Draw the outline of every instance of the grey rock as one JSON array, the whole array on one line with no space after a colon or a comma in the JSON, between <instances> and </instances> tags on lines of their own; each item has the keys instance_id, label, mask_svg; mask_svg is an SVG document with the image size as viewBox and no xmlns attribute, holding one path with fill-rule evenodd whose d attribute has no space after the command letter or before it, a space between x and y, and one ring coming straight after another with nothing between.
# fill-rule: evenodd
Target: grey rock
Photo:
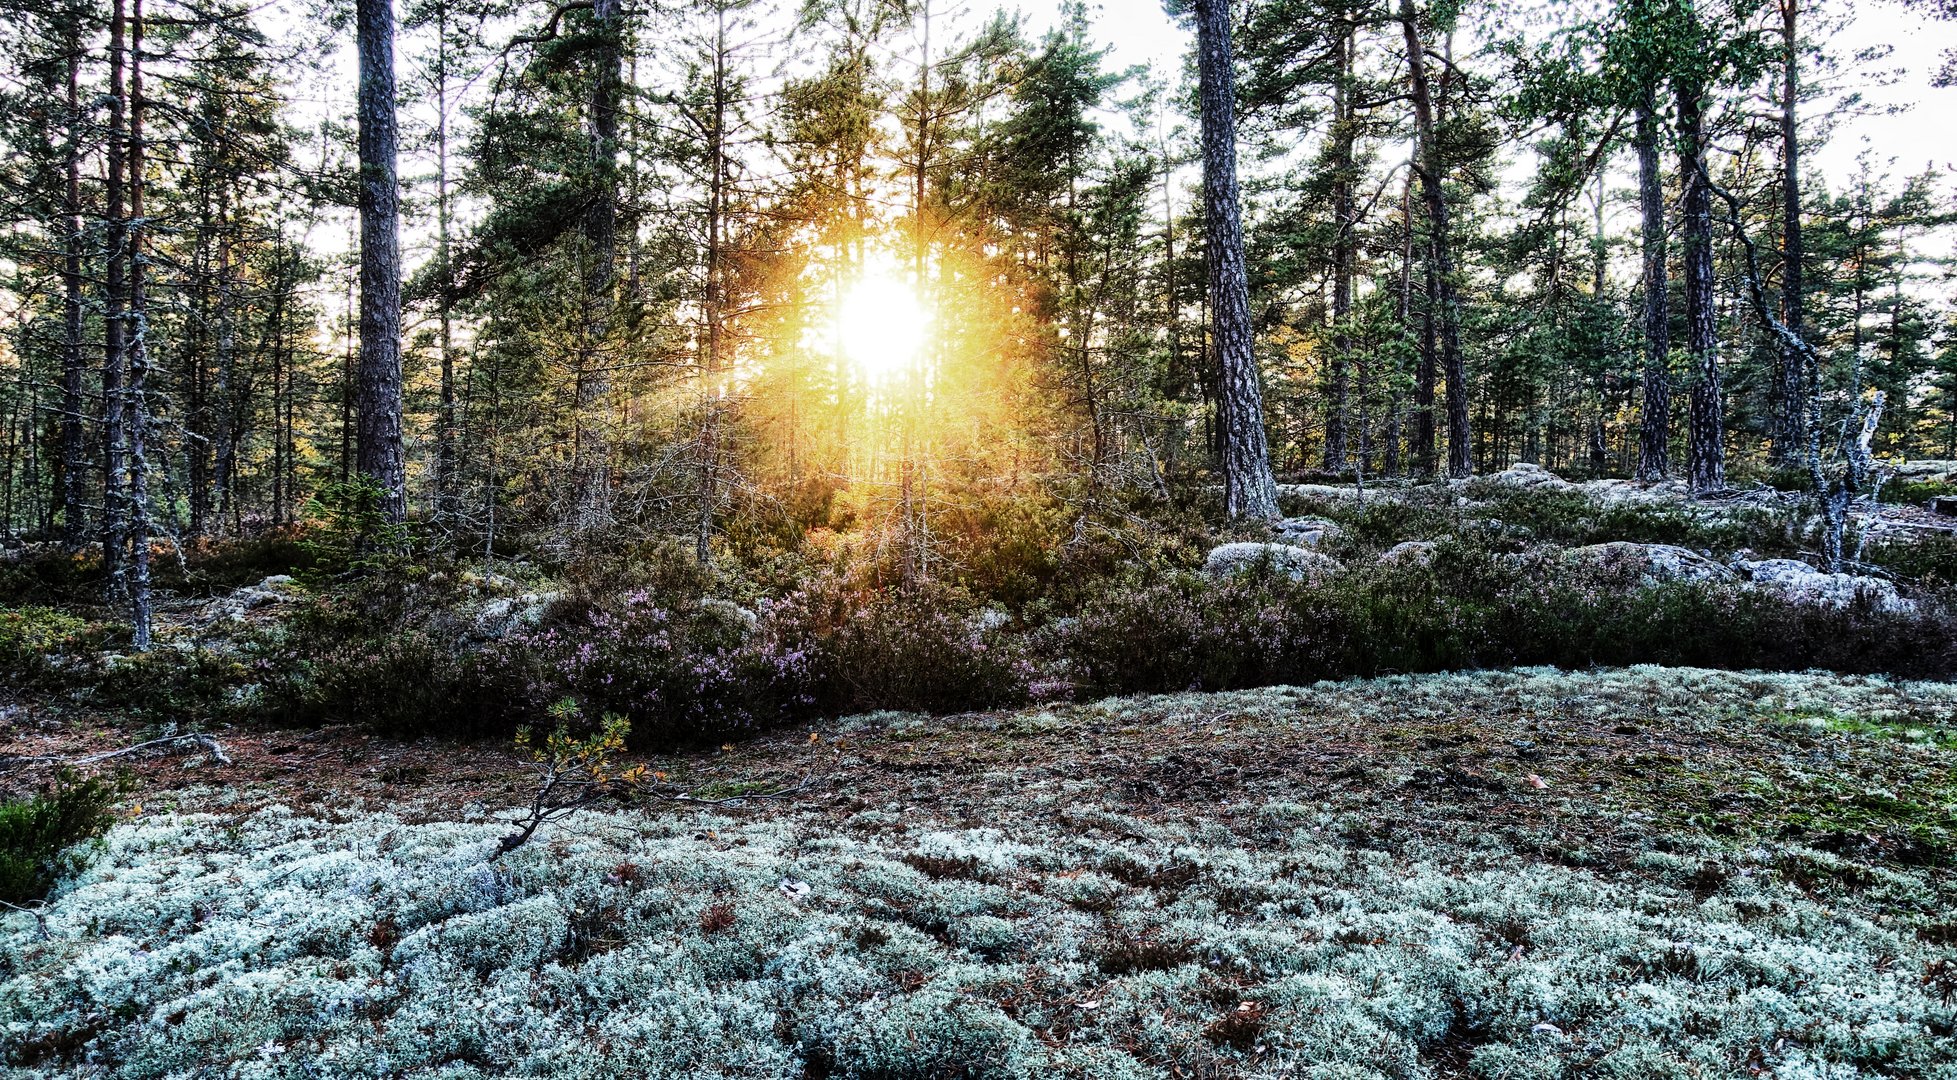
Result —
<instances>
[{"instance_id":1,"label":"grey rock","mask_svg":"<svg viewBox=\"0 0 1957 1080\"><path fill-rule=\"evenodd\" d=\"M518 596L492 599L478 609L473 619L473 626L477 636L488 639L499 639L517 629L537 625L548 607L562 596L559 592L526 593Z\"/></svg>"},{"instance_id":2,"label":"grey rock","mask_svg":"<svg viewBox=\"0 0 1957 1080\"><path fill-rule=\"evenodd\" d=\"M1283 519L1275 523L1274 528L1280 542L1287 544L1317 548L1336 542L1344 537L1344 532L1336 523L1324 518L1301 517Z\"/></svg>"},{"instance_id":3,"label":"grey rock","mask_svg":"<svg viewBox=\"0 0 1957 1080\"><path fill-rule=\"evenodd\" d=\"M1666 582L1727 582L1737 578L1734 571L1704 555L1676 545L1631 543L1619 541L1569 549L1565 557L1574 562L1612 568L1634 568L1647 584Z\"/></svg>"},{"instance_id":4,"label":"grey rock","mask_svg":"<svg viewBox=\"0 0 1957 1080\"><path fill-rule=\"evenodd\" d=\"M1219 577L1266 565L1294 580L1303 580L1338 572L1342 567L1335 559L1303 547L1288 544L1240 542L1220 545L1208 552L1204 567L1206 573Z\"/></svg>"},{"instance_id":5,"label":"grey rock","mask_svg":"<svg viewBox=\"0 0 1957 1080\"><path fill-rule=\"evenodd\" d=\"M1833 608L1846 608L1861 598L1880 611L1895 613L1913 613L1918 608L1914 601L1902 596L1893 583L1878 578L1842 573L1826 573L1794 559L1738 561L1734 568L1757 586L1772 591L1793 602Z\"/></svg>"},{"instance_id":6,"label":"grey rock","mask_svg":"<svg viewBox=\"0 0 1957 1080\"><path fill-rule=\"evenodd\" d=\"M1383 565L1408 565L1424 567L1432 565L1435 559L1438 546L1434 541L1407 541L1393 546L1380 554L1378 562Z\"/></svg>"},{"instance_id":7,"label":"grey rock","mask_svg":"<svg viewBox=\"0 0 1957 1080\"><path fill-rule=\"evenodd\" d=\"M708 597L701 600L698 605L702 610L716 613L741 626L743 636L750 636L760 628L760 619L757 613L728 599L716 597Z\"/></svg>"}]
</instances>

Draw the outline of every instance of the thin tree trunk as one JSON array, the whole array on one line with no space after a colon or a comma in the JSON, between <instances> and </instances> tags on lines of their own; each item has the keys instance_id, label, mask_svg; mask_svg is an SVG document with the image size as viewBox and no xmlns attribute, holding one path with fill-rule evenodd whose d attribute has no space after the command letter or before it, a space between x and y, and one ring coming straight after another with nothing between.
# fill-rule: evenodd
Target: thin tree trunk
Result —
<instances>
[{"instance_id":1,"label":"thin tree trunk","mask_svg":"<svg viewBox=\"0 0 1957 1080\"><path fill-rule=\"evenodd\" d=\"M1231 10L1228 0L1196 0L1205 204L1213 334L1220 367L1220 393L1224 434L1224 476L1227 513L1234 518L1274 519L1279 515L1264 423L1261 387L1253 353L1244 246L1236 168L1233 54L1231 44Z\"/></svg>"},{"instance_id":2,"label":"thin tree trunk","mask_svg":"<svg viewBox=\"0 0 1957 1080\"><path fill-rule=\"evenodd\" d=\"M222 184L219 189L217 271L215 316L216 324L214 419L210 435L214 450L213 485L220 531L223 519L235 511L236 454L240 438L238 406L234 398L237 336L230 193Z\"/></svg>"},{"instance_id":3,"label":"thin tree trunk","mask_svg":"<svg viewBox=\"0 0 1957 1080\"><path fill-rule=\"evenodd\" d=\"M616 158L619 142L622 83L622 12L620 0L595 0L593 11L596 38L589 109L591 191L582 224L586 263L583 283L586 312L576 378L574 462L575 532L586 533L608 526L611 515L609 444L600 416L602 404L610 391L607 359L615 280L618 195Z\"/></svg>"},{"instance_id":4,"label":"thin tree trunk","mask_svg":"<svg viewBox=\"0 0 1957 1080\"><path fill-rule=\"evenodd\" d=\"M1682 209L1688 337L1687 345L1695 376L1690 400L1688 478L1695 493L1724 488L1722 403L1718 362L1715 283L1711 237L1711 196L1704 164L1703 97L1697 86L1681 85L1678 90L1680 172L1685 183Z\"/></svg>"},{"instance_id":5,"label":"thin tree trunk","mask_svg":"<svg viewBox=\"0 0 1957 1080\"><path fill-rule=\"evenodd\" d=\"M702 409L699 439L700 477L695 536L696 560L702 567L710 563L712 532L718 500L719 419L716 383L724 362L725 306L724 258L726 185L727 45L724 7L717 7L714 46L711 126L707 134L709 165L704 313L706 325L706 346L700 367L700 386Z\"/></svg>"},{"instance_id":6,"label":"thin tree trunk","mask_svg":"<svg viewBox=\"0 0 1957 1080\"><path fill-rule=\"evenodd\" d=\"M453 344L450 181L449 176L448 4L443 0L437 11L436 103L437 117L437 305L440 378L436 443L434 517L444 527L455 525L459 450Z\"/></svg>"},{"instance_id":7,"label":"thin tree trunk","mask_svg":"<svg viewBox=\"0 0 1957 1080\"><path fill-rule=\"evenodd\" d=\"M1438 145L1433 101L1428 80L1425 53L1412 0L1401 0L1399 15L1406 44L1419 147L1415 165L1427 207L1431 234L1432 266L1430 300L1439 335L1439 363L1448 399L1448 474L1462 479L1473 474L1465 369L1459 341L1459 314L1455 286L1448 210L1443 183L1443 166Z\"/></svg>"},{"instance_id":8,"label":"thin tree trunk","mask_svg":"<svg viewBox=\"0 0 1957 1080\"><path fill-rule=\"evenodd\" d=\"M1339 70L1334 88L1333 149L1333 180L1334 250L1332 314L1333 327L1325 432L1324 465L1328 471L1342 470L1347 464L1349 394L1347 366L1351 350L1350 324L1353 289L1355 232L1353 159L1355 131L1350 84L1353 66L1354 32L1346 22L1339 48Z\"/></svg>"},{"instance_id":9,"label":"thin tree trunk","mask_svg":"<svg viewBox=\"0 0 1957 1080\"><path fill-rule=\"evenodd\" d=\"M1671 386L1669 371L1669 328L1666 234L1655 106L1649 97L1638 106L1634 139L1639 165L1639 191L1642 226L1642 272L1644 363L1642 382L1643 400L1639 431L1638 480L1650 482L1664 479L1669 473L1669 441Z\"/></svg>"},{"instance_id":10,"label":"thin tree trunk","mask_svg":"<svg viewBox=\"0 0 1957 1080\"><path fill-rule=\"evenodd\" d=\"M61 444L61 482L59 496L63 538L72 545L80 542L84 534L84 518L86 454L83 420L83 239L81 183L81 129L83 121L79 88L82 44L72 21L67 41L65 170L63 295L62 410L59 427Z\"/></svg>"},{"instance_id":11,"label":"thin tree trunk","mask_svg":"<svg viewBox=\"0 0 1957 1080\"><path fill-rule=\"evenodd\" d=\"M104 277L104 363L101 382L102 400L104 503L103 528L103 562L106 591L113 602L128 596L124 557L128 526L125 480L124 375L127 364L127 246L128 220L125 216L124 187L127 135L125 128L125 73L127 25L123 0L112 0L109 33L109 123L106 135L105 186L106 263Z\"/></svg>"},{"instance_id":12,"label":"thin tree trunk","mask_svg":"<svg viewBox=\"0 0 1957 1080\"><path fill-rule=\"evenodd\" d=\"M405 516L405 464L402 425L402 370L400 348L400 274L396 93L393 59L394 17L390 0L356 0L359 65L358 124L360 247L360 318L356 421L356 465L382 492L382 511L387 520L399 523Z\"/></svg>"},{"instance_id":13,"label":"thin tree trunk","mask_svg":"<svg viewBox=\"0 0 1957 1080\"><path fill-rule=\"evenodd\" d=\"M1789 331L1797 336L1803 334L1804 258L1798 132L1799 65L1798 22L1799 0L1780 0L1785 55L1780 118L1783 178L1783 277L1783 320ZM1779 359L1776 427L1771 446L1771 459L1776 464L1789 467L1799 461L1805 442L1805 356L1784 346L1777 350Z\"/></svg>"},{"instance_id":14,"label":"thin tree trunk","mask_svg":"<svg viewBox=\"0 0 1957 1080\"><path fill-rule=\"evenodd\" d=\"M144 241L144 114L142 54L144 31L142 0L132 0L130 32L129 137L129 207L132 224L127 236L130 254L129 309L131 335L128 354L127 421L131 560L129 586L133 649L144 653L151 647L150 530L147 484L147 436L148 414L146 396L149 361Z\"/></svg>"}]
</instances>

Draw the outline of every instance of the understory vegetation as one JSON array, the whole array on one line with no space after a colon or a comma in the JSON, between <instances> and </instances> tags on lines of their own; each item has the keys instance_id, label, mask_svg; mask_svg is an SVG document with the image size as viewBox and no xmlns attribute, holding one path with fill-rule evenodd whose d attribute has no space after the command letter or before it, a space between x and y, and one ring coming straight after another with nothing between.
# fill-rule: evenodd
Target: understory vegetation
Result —
<instances>
[{"instance_id":1,"label":"understory vegetation","mask_svg":"<svg viewBox=\"0 0 1957 1080\"><path fill-rule=\"evenodd\" d=\"M1129 699L945 720L885 713L656 764L700 792L807 772L827 781L804 799L742 807L588 812L492 863L505 823L414 803L269 805L266 784L180 789L111 832L101 860L63 885L42 915L0 918L0 1055L19 1076L705 1076L899 1078L1162 1077L1919 1077L1957 1077L1957 937L1947 865L1957 837L1957 784L1944 743L1957 723L1957 692L1944 683L1643 668L1617 672L1434 676L1239 693Z\"/></svg>"},{"instance_id":2,"label":"understory vegetation","mask_svg":"<svg viewBox=\"0 0 1957 1080\"><path fill-rule=\"evenodd\" d=\"M1942 677L1957 669L1951 545L1930 538L1865 545L1868 570L1900 580L1910 598L1899 606L1868 595L1824 605L1725 579L1652 580L1640 565L1572 559L1568 550L1605 541L1673 544L1723 558L1785 556L1812 549L1816 524L1797 504L1730 509L1693 504L1613 505L1570 492L1522 492L1479 481L1460 492L1385 490L1366 498L1299 500L1332 573L1295 574L1265 560L1222 575L1204 565L1206 506L1068 518L1036 494L993 509L964 549L948 541L936 575L906 581L835 533L788 520L754 532L737 557L702 569L688 552L658 545L560 562L458 559L400 544L375 554L342 534L351 526L332 518L249 551L215 550L172 569L176 614L162 618L159 650L126 653L127 628L83 618L94 583L87 566L60 552L10 565L0 626L0 661L14 683L146 715L308 726L356 722L388 736L504 737L568 697L585 717L624 716L640 748L716 741L810 718L886 709L947 713L1114 693L1231 689L1359 676L1540 664L1577 668L1644 663ZM1220 536L1255 540L1273 535L1252 525ZM986 542L1007 521L1019 543Z\"/></svg>"}]
</instances>

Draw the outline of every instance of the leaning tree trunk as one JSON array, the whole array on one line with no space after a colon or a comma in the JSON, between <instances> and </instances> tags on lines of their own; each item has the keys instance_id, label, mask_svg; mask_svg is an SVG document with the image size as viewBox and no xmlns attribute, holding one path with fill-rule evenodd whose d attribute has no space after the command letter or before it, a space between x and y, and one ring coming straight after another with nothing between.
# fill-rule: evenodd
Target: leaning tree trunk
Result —
<instances>
[{"instance_id":1,"label":"leaning tree trunk","mask_svg":"<svg viewBox=\"0 0 1957 1080\"><path fill-rule=\"evenodd\" d=\"M1670 343L1666 235L1655 104L1649 97L1638 106L1634 139L1639 166L1639 192L1642 223L1642 267L1644 367L1642 379L1643 405L1639 431L1639 454L1636 475L1640 481L1660 481L1668 475L1671 386L1668 363Z\"/></svg>"},{"instance_id":2,"label":"leaning tree trunk","mask_svg":"<svg viewBox=\"0 0 1957 1080\"><path fill-rule=\"evenodd\" d=\"M1698 86L1687 84L1678 88L1680 172L1684 182L1682 210L1688 338L1687 345L1694 373L1689 420L1688 479L1695 493L1724 488L1722 401L1718 360L1711 222L1711 193L1704 161L1703 96Z\"/></svg>"},{"instance_id":3,"label":"leaning tree trunk","mask_svg":"<svg viewBox=\"0 0 1957 1080\"><path fill-rule=\"evenodd\" d=\"M402 372L400 346L400 275L396 94L393 60L394 19L390 0L357 0L356 11L359 66L358 127L360 245L359 356L356 389L356 469L380 488L383 514L389 522L399 522L405 516L405 464L402 428Z\"/></svg>"},{"instance_id":4,"label":"leaning tree trunk","mask_svg":"<svg viewBox=\"0 0 1957 1080\"><path fill-rule=\"evenodd\" d=\"M1205 206L1214 347L1220 363L1220 399L1224 433L1223 465L1227 513L1232 517L1272 519L1279 515L1264 423L1261 388L1254 362L1236 161L1231 10L1228 0L1196 0Z\"/></svg>"},{"instance_id":5,"label":"leaning tree trunk","mask_svg":"<svg viewBox=\"0 0 1957 1080\"><path fill-rule=\"evenodd\" d=\"M1459 312L1449 231L1449 213L1444 190L1433 103L1422 44L1412 0L1401 0L1399 16L1405 39L1418 140L1416 166L1428 212L1433 269L1431 299L1439 337L1439 362L1447 393L1448 473L1455 478L1465 478L1473 474L1465 370L1459 342Z\"/></svg>"},{"instance_id":6,"label":"leaning tree trunk","mask_svg":"<svg viewBox=\"0 0 1957 1080\"><path fill-rule=\"evenodd\" d=\"M1785 53L1780 118L1783 177L1783 250L1782 299L1783 321L1789 332L1797 336L1803 334L1804 257L1799 170L1798 117L1799 78L1797 17L1799 0L1780 0ZM1779 363L1775 426L1771 447L1771 461L1788 467L1799 462L1806 440L1805 355L1782 346L1777 352Z\"/></svg>"}]
</instances>

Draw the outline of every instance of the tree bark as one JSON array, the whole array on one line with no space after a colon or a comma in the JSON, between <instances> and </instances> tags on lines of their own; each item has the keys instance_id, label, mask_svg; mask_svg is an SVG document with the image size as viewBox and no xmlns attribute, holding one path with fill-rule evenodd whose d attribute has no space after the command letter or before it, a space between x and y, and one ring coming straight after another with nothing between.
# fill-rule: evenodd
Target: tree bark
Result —
<instances>
[{"instance_id":1,"label":"tree bark","mask_svg":"<svg viewBox=\"0 0 1957 1080\"><path fill-rule=\"evenodd\" d=\"M1671 386L1668 363L1670 330L1667 289L1667 247L1655 104L1648 96L1637 108L1635 138L1639 169L1639 192L1642 223L1642 267L1644 366L1642 382L1643 403L1640 421L1637 479L1648 482L1665 479L1669 472L1669 441Z\"/></svg>"},{"instance_id":2,"label":"tree bark","mask_svg":"<svg viewBox=\"0 0 1957 1080\"><path fill-rule=\"evenodd\" d=\"M591 188L581 227L586 250L586 265L583 284L586 312L576 378L573 478L575 505L574 532L585 533L608 526L611 512L609 446L600 411L610 389L606 345L611 332L616 266L618 196L616 158L619 146L620 110L623 89L621 0L595 0L592 11L596 34L589 105Z\"/></svg>"},{"instance_id":3,"label":"tree bark","mask_svg":"<svg viewBox=\"0 0 1957 1080\"><path fill-rule=\"evenodd\" d=\"M142 0L131 0L129 112L129 206L131 222L127 241L130 253L129 298L130 338L128 352L128 385L125 397L128 447L130 552L129 591L133 650L145 653L151 646L152 616L150 581L150 525L147 484L147 437L148 415L146 396L149 361L144 240L144 114L142 54L144 31Z\"/></svg>"},{"instance_id":4,"label":"tree bark","mask_svg":"<svg viewBox=\"0 0 1957 1080\"><path fill-rule=\"evenodd\" d=\"M1405 38L1418 141L1415 169L1420 178L1431 231L1433 291L1430 295L1439 337L1439 363L1447 392L1448 474L1455 478L1465 478L1473 474L1465 369L1459 341L1459 314L1449 230L1449 213L1443 185L1443 165L1437 142L1434 108L1426 67L1425 56L1412 0L1401 0L1398 16Z\"/></svg>"},{"instance_id":5,"label":"tree bark","mask_svg":"<svg viewBox=\"0 0 1957 1080\"><path fill-rule=\"evenodd\" d=\"M1213 336L1221 374L1220 393L1224 433L1223 464L1227 513L1233 518L1275 519L1279 514L1264 423L1261 388L1253 354L1244 245L1236 167L1233 54L1231 44L1231 9L1228 0L1196 0L1205 206Z\"/></svg>"},{"instance_id":6,"label":"tree bark","mask_svg":"<svg viewBox=\"0 0 1957 1080\"><path fill-rule=\"evenodd\" d=\"M706 134L709 159L706 266L703 309L706 342L700 365L701 427L699 434L700 485L695 534L696 561L704 567L711 561L711 541L719 497L719 406L716 383L725 361L726 311L724 251L727 173L726 150L726 127L729 104L726 8L717 6L712 69L712 105L710 129Z\"/></svg>"},{"instance_id":7,"label":"tree bark","mask_svg":"<svg viewBox=\"0 0 1957 1080\"><path fill-rule=\"evenodd\" d=\"M61 485L59 495L63 537L72 545L80 542L84 532L85 437L83 427L83 238L81 180L81 131L83 116L80 101L80 68L82 48L77 27L71 20L67 40L65 169L63 267L62 275L64 323L62 349L60 444Z\"/></svg>"},{"instance_id":8,"label":"tree bark","mask_svg":"<svg viewBox=\"0 0 1957 1080\"><path fill-rule=\"evenodd\" d=\"M435 521L443 527L454 527L457 514L459 451L458 415L454 365L452 264L448 110L449 106L448 4L444 1L437 9L437 48L435 77L437 164L436 188L437 230L438 324L437 343L440 371L433 509Z\"/></svg>"},{"instance_id":9,"label":"tree bark","mask_svg":"<svg viewBox=\"0 0 1957 1080\"><path fill-rule=\"evenodd\" d=\"M1718 359L1715 286L1711 231L1711 195L1704 161L1703 94L1699 86L1684 82L1678 89L1678 110L1680 170L1684 183L1682 210L1688 338L1687 345L1694 373L1689 416L1688 479L1695 493L1724 488L1722 400Z\"/></svg>"},{"instance_id":10,"label":"tree bark","mask_svg":"<svg viewBox=\"0 0 1957 1080\"><path fill-rule=\"evenodd\" d=\"M1783 228L1782 319L1789 331L1797 336L1803 333L1804 262L1798 132L1799 67L1798 62L1798 0L1780 0L1785 53L1780 118L1780 133L1782 145ZM1805 443L1805 357L1783 346L1778 351L1777 415L1770 456L1774 464L1788 467L1799 462Z\"/></svg>"},{"instance_id":11,"label":"tree bark","mask_svg":"<svg viewBox=\"0 0 1957 1080\"><path fill-rule=\"evenodd\" d=\"M124 559L128 520L125 485L124 374L127 364L127 232L124 183L127 145L125 79L127 25L123 0L112 0L109 31L109 120L105 140L105 174L104 363L101 377L103 458L103 565L106 590L111 601L119 601L128 595Z\"/></svg>"},{"instance_id":12,"label":"tree bark","mask_svg":"<svg viewBox=\"0 0 1957 1080\"><path fill-rule=\"evenodd\" d=\"M359 65L358 126L360 249L360 312L358 373L356 383L356 468L382 491L382 512L388 521L399 522L405 517L405 463L402 427L402 373L400 343L400 274L396 91L393 57L394 17L390 0L357 0L356 12Z\"/></svg>"},{"instance_id":13,"label":"tree bark","mask_svg":"<svg viewBox=\"0 0 1957 1080\"><path fill-rule=\"evenodd\" d=\"M1339 46L1339 69L1334 89L1332 200L1335 232L1333 253L1332 342L1329 369L1324 456L1324 467L1329 471L1339 471L1347 466L1349 413L1348 360L1351 352L1350 325L1354 270L1354 128L1350 87L1354 40L1351 24L1345 23Z\"/></svg>"}]
</instances>

